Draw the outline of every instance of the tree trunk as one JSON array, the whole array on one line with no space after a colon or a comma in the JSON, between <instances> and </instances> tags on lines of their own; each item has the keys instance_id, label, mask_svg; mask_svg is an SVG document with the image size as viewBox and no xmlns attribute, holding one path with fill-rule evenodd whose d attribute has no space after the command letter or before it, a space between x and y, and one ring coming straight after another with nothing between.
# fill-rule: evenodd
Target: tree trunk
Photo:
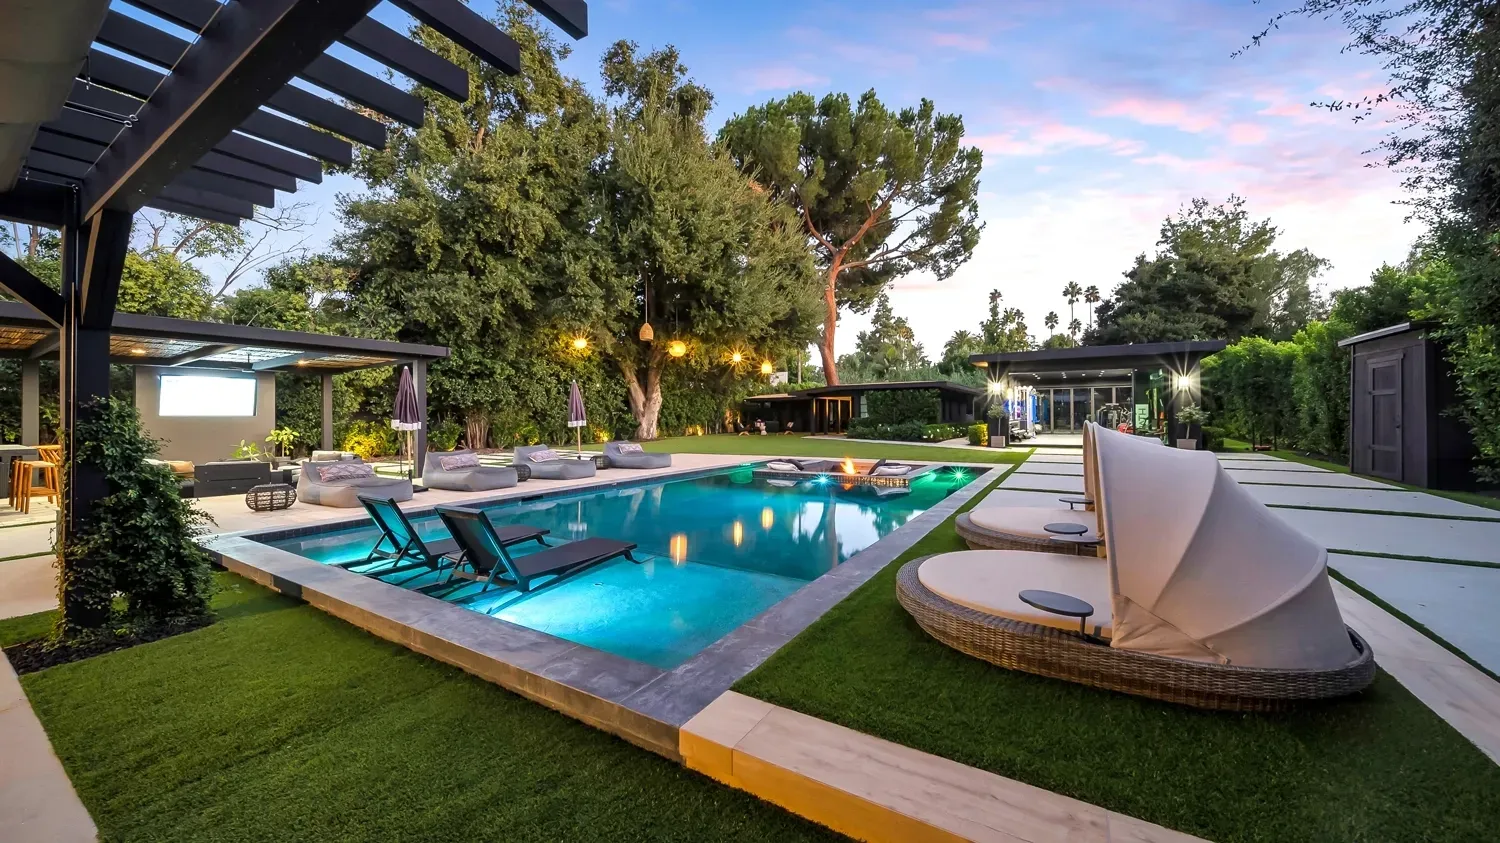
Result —
<instances>
[{"instance_id":1,"label":"tree trunk","mask_svg":"<svg viewBox=\"0 0 1500 843\"><path fill-rule=\"evenodd\" d=\"M660 371L657 363L653 362L645 368L645 383L643 387L636 367L633 364L621 361L619 365L627 386L629 403L632 413L638 424L634 438L641 440L649 440L658 438L658 423L662 402Z\"/></svg>"},{"instance_id":2,"label":"tree trunk","mask_svg":"<svg viewBox=\"0 0 1500 843\"><path fill-rule=\"evenodd\" d=\"M842 268L840 258L836 255L829 269L824 293L825 307L825 321L819 346L826 382L830 386L839 385L836 365L835 344L835 335L838 317L838 309L836 291L837 278Z\"/></svg>"},{"instance_id":3,"label":"tree trunk","mask_svg":"<svg viewBox=\"0 0 1500 843\"><path fill-rule=\"evenodd\" d=\"M485 447L487 442L490 426L490 419L488 413L482 410L472 409L466 412L465 422L467 443L469 448L476 451Z\"/></svg>"}]
</instances>

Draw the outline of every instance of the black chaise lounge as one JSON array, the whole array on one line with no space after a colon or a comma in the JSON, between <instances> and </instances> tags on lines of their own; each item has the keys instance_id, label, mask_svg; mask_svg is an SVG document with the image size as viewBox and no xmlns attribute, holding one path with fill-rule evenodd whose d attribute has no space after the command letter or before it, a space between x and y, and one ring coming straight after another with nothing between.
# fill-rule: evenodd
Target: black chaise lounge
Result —
<instances>
[{"instance_id":1,"label":"black chaise lounge","mask_svg":"<svg viewBox=\"0 0 1500 843\"><path fill-rule=\"evenodd\" d=\"M587 538L519 557L510 554L502 532L505 528L496 528L485 512L455 507L438 507L437 511L462 551L461 563L450 571L450 576L484 583L484 591L497 584L513 586L522 592L530 592L533 579L545 575L554 575L559 579L619 556L638 562L632 554L637 544L606 538ZM471 570L462 570L466 564Z\"/></svg>"},{"instance_id":2,"label":"black chaise lounge","mask_svg":"<svg viewBox=\"0 0 1500 843\"><path fill-rule=\"evenodd\" d=\"M423 539L394 499L359 495L359 500L383 534L365 559L342 563L339 567L354 568L384 560L391 564L364 573L383 575L422 569L437 571L453 567L462 561L461 546L451 538L437 538ZM497 539L505 546L533 540L545 545L544 537L549 531L523 525L512 525L497 531Z\"/></svg>"}]
</instances>

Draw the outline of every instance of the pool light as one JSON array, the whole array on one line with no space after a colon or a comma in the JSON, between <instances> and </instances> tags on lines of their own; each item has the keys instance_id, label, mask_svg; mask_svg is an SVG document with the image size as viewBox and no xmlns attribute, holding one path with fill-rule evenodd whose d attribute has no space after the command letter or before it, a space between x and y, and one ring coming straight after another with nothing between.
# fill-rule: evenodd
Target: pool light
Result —
<instances>
[{"instance_id":1,"label":"pool light","mask_svg":"<svg viewBox=\"0 0 1500 843\"><path fill-rule=\"evenodd\" d=\"M768 507L764 507L760 515L760 525L763 530L770 530L774 525L775 521L773 508Z\"/></svg>"},{"instance_id":2,"label":"pool light","mask_svg":"<svg viewBox=\"0 0 1500 843\"><path fill-rule=\"evenodd\" d=\"M742 544L744 535L744 528L741 521L737 520L732 524L731 536L734 546L739 548Z\"/></svg>"},{"instance_id":3,"label":"pool light","mask_svg":"<svg viewBox=\"0 0 1500 843\"><path fill-rule=\"evenodd\" d=\"M672 536L669 542L669 551L670 557L674 565L682 565L686 560L688 541L685 534L679 533Z\"/></svg>"}]
</instances>

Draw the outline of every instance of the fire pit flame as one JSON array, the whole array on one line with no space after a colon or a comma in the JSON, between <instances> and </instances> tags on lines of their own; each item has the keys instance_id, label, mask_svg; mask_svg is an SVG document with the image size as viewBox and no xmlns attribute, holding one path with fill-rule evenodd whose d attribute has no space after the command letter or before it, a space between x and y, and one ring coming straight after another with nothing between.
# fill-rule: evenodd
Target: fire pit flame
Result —
<instances>
[{"instance_id":1,"label":"fire pit flame","mask_svg":"<svg viewBox=\"0 0 1500 843\"><path fill-rule=\"evenodd\" d=\"M841 464L841 473L852 475L857 473L852 459L845 457Z\"/></svg>"}]
</instances>

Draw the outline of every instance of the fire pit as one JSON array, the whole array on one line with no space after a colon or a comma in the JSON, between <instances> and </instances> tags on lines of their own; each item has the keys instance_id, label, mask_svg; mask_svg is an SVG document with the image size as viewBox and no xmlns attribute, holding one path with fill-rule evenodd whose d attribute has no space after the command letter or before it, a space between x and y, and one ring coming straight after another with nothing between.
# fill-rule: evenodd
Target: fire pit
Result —
<instances>
[{"instance_id":1,"label":"fire pit","mask_svg":"<svg viewBox=\"0 0 1500 843\"><path fill-rule=\"evenodd\" d=\"M912 479L933 470L934 466L899 463L882 460L859 460L844 458L819 460L775 459L768 461L754 471L756 477L780 480L814 480L842 485L863 485L887 487L908 487Z\"/></svg>"}]
</instances>

